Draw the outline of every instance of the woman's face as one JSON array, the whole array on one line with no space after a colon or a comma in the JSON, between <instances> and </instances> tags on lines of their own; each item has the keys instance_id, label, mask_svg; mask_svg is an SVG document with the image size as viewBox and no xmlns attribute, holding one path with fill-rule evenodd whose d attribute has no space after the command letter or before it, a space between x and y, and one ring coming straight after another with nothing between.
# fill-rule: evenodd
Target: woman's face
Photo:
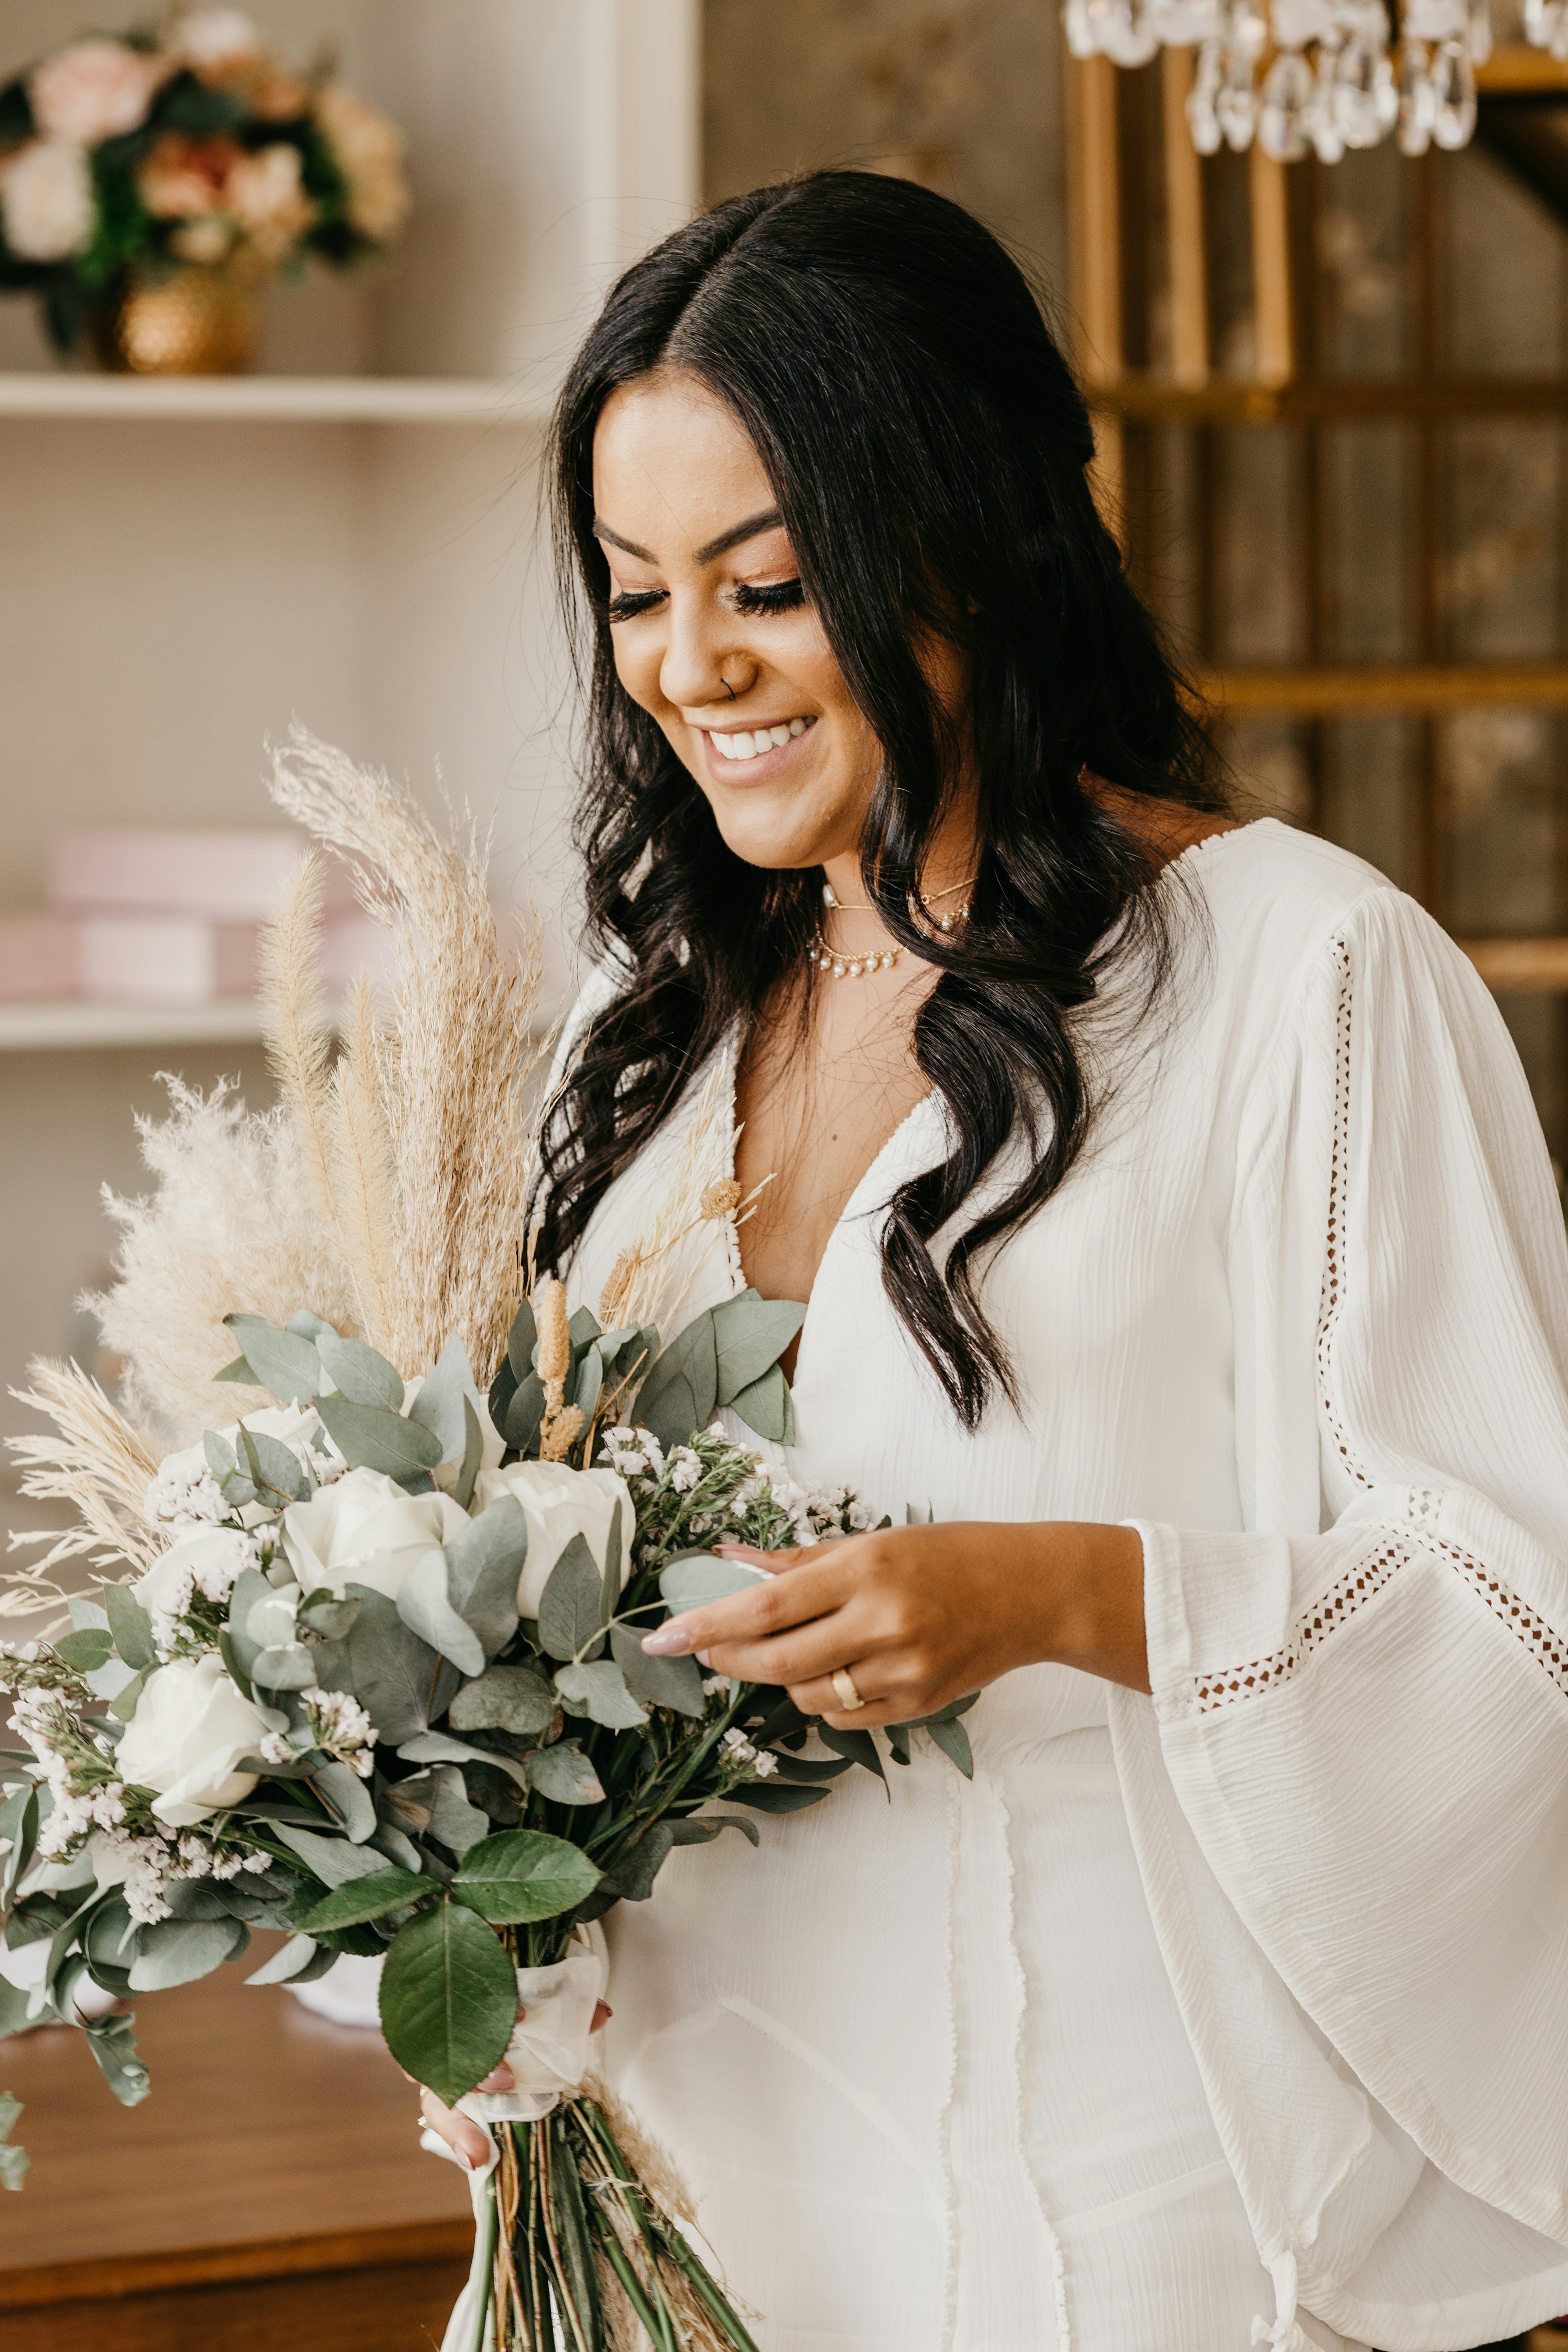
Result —
<instances>
[{"instance_id":1,"label":"woman's face","mask_svg":"<svg viewBox=\"0 0 1568 2352\"><path fill-rule=\"evenodd\" d=\"M851 698L816 616L804 599L794 555L761 460L733 414L693 377L670 371L646 377L614 393L600 416L594 448L595 528L612 573L610 616L617 675L629 695L655 719L710 802L724 841L742 858L762 868L803 868L855 854L879 765L877 740Z\"/></svg>"}]
</instances>

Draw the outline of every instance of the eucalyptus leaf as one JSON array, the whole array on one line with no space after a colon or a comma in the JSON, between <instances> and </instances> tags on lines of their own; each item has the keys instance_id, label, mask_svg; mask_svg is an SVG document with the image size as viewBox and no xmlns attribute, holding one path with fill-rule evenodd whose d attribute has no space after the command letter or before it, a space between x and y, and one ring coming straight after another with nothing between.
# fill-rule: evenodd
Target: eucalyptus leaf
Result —
<instances>
[{"instance_id":1,"label":"eucalyptus leaf","mask_svg":"<svg viewBox=\"0 0 1568 2352\"><path fill-rule=\"evenodd\" d=\"M516 2020L517 1985L513 1963L489 1925L463 1905L444 1901L417 1915L400 1930L386 1951L380 1986L380 2010L385 2040L397 2063L450 2106L498 2064L509 2042Z\"/></svg>"},{"instance_id":2,"label":"eucalyptus leaf","mask_svg":"<svg viewBox=\"0 0 1568 2352\"><path fill-rule=\"evenodd\" d=\"M521 1786L527 1786L526 1768L513 1757L472 1746L439 1732L426 1731L400 1744L396 1752L402 1759L418 1762L476 1762L505 1773Z\"/></svg>"},{"instance_id":3,"label":"eucalyptus leaf","mask_svg":"<svg viewBox=\"0 0 1568 2352\"><path fill-rule=\"evenodd\" d=\"M460 1768L451 1762L434 1765L389 1787L386 1801L391 1810L422 1835L430 1834L455 1854L460 1854L489 1832L489 1816L469 1801Z\"/></svg>"},{"instance_id":4,"label":"eucalyptus leaf","mask_svg":"<svg viewBox=\"0 0 1568 2352\"><path fill-rule=\"evenodd\" d=\"M226 1668L237 1686L247 1698L253 1698L254 1692L248 1675L241 1662L239 1651L236 1643L231 1628L226 1626L220 1629L218 1634L219 1652Z\"/></svg>"},{"instance_id":5,"label":"eucalyptus leaf","mask_svg":"<svg viewBox=\"0 0 1568 2352\"><path fill-rule=\"evenodd\" d=\"M313 1343L298 1335L279 1328L263 1318L247 1314L229 1314L223 1318L243 1352L245 1360L258 1384L270 1391L283 1404L305 1405L316 1401L321 1383L321 1360Z\"/></svg>"},{"instance_id":6,"label":"eucalyptus leaf","mask_svg":"<svg viewBox=\"0 0 1568 2352\"><path fill-rule=\"evenodd\" d=\"M349 1592L363 1601L363 1608L348 1635L330 1685L355 1696L369 1715L383 1741L393 1746L424 1729L444 1711L458 1684L458 1671L403 1622L393 1601L369 1588L350 1582Z\"/></svg>"},{"instance_id":7,"label":"eucalyptus leaf","mask_svg":"<svg viewBox=\"0 0 1568 2352\"><path fill-rule=\"evenodd\" d=\"M574 1370L574 1383L569 1402L575 1403L583 1414L584 1424L592 1423L597 1409L605 1374L605 1359L601 1349L596 1341L587 1349Z\"/></svg>"},{"instance_id":8,"label":"eucalyptus leaf","mask_svg":"<svg viewBox=\"0 0 1568 2352\"><path fill-rule=\"evenodd\" d=\"M28 1990L14 1985L7 1979L0 1978L0 2041L23 2031L37 2021L30 2013L31 2006L30 1995Z\"/></svg>"},{"instance_id":9,"label":"eucalyptus leaf","mask_svg":"<svg viewBox=\"0 0 1568 2352\"><path fill-rule=\"evenodd\" d=\"M147 1670L142 1670L109 1701L111 1713L123 1723L129 1723L133 1717L147 1679Z\"/></svg>"},{"instance_id":10,"label":"eucalyptus leaf","mask_svg":"<svg viewBox=\"0 0 1568 2352\"><path fill-rule=\"evenodd\" d=\"M226 1478L236 1474L238 1467L237 1457L233 1446L221 1433L208 1431L203 1437L203 1450L208 1467L220 1486Z\"/></svg>"},{"instance_id":11,"label":"eucalyptus leaf","mask_svg":"<svg viewBox=\"0 0 1568 2352\"><path fill-rule=\"evenodd\" d=\"M484 1648L479 1637L453 1607L448 1596L447 1558L442 1548L434 1547L423 1554L405 1578L396 1594L395 1608L404 1623L466 1675L479 1675L486 1663Z\"/></svg>"},{"instance_id":12,"label":"eucalyptus leaf","mask_svg":"<svg viewBox=\"0 0 1568 2352\"><path fill-rule=\"evenodd\" d=\"M757 1435L785 1446L795 1444L795 1428L791 1393L781 1365L775 1364L728 1402L739 1419Z\"/></svg>"},{"instance_id":13,"label":"eucalyptus leaf","mask_svg":"<svg viewBox=\"0 0 1568 2352\"><path fill-rule=\"evenodd\" d=\"M75 1670L84 1672L100 1667L110 1659L113 1645L110 1634L106 1628L89 1628L58 1637L51 1643L56 1654Z\"/></svg>"},{"instance_id":14,"label":"eucalyptus leaf","mask_svg":"<svg viewBox=\"0 0 1568 2352\"><path fill-rule=\"evenodd\" d=\"M601 1873L582 1849L566 1841L535 1832L519 1830L488 1837L471 1846L461 1858L451 1885L452 1895L494 1925L527 1922L555 1916L584 1901L599 1884Z\"/></svg>"},{"instance_id":15,"label":"eucalyptus leaf","mask_svg":"<svg viewBox=\"0 0 1568 2352\"><path fill-rule=\"evenodd\" d=\"M973 1763L972 1746L964 1727L958 1721L937 1718L930 1721L924 1727L931 1739L966 1779L973 1779Z\"/></svg>"},{"instance_id":16,"label":"eucalyptus leaf","mask_svg":"<svg viewBox=\"0 0 1568 2352\"><path fill-rule=\"evenodd\" d=\"M265 1386L252 1370L247 1359L242 1355L230 1360L212 1376L215 1382L234 1383L250 1386Z\"/></svg>"},{"instance_id":17,"label":"eucalyptus leaf","mask_svg":"<svg viewBox=\"0 0 1568 2352\"><path fill-rule=\"evenodd\" d=\"M717 1402L730 1406L742 1391L760 1381L802 1328L806 1309L801 1303L786 1300L764 1300L752 1288L711 1310L717 1372Z\"/></svg>"},{"instance_id":18,"label":"eucalyptus leaf","mask_svg":"<svg viewBox=\"0 0 1568 2352\"><path fill-rule=\"evenodd\" d=\"M244 1948L249 1934L242 1922L226 1916L211 1920L170 1918L154 1923L142 1930L141 1948L130 1972L132 1990L139 1991L161 1990L202 1979Z\"/></svg>"},{"instance_id":19,"label":"eucalyptus leaf","mask_svg":"<svg viewBox=\"0 0 1568 2352\"><path fill-rule=\"evenodd\" d=\"M541 1646L553 1658L563 1662L580 1654L595 1657L604 1649L600 1612L601 1576L585 1538L578 1532L563 1549L545 1584L539 1609L538 1628Z\"/></svg>"},{"instance_id":20,"label":"eucalyptus leaf","mask_svg":"<svg viewBox=\"0 0 1568 2352\"><path fill-rule=\"evenodd\" d=\"M382 1870L384 1862L368 1846L302 1830L288 1822L279 1823L279 1836L300 1860L312 1876L327 1887L332 1887Z\"/></svg>"},{"instance_id":21,"label":"eucalyptus leaf","mask_svg":"<svg viewBox=\"0 0 1568 2352\"><path fill-rule=\"evenodd\" d=\"M251 1432L242 1422L239 1425L239 1436L249 1480L259 1500L269 1507L306 1499L311 1488L300 1461L290 1447L267 1433Z\"/></svg>"},{"instance_id":22,"label":"eucalyptus leaf","mask_svg":"<svg viewBox=\"0 0 1568 2352\"><path fill-rule=\"evenodd\" d=\"M313 1938L302 1933L295 1933L259 1968L245 1979L247 1986L263 1986L287 1983L297 1979L300 1972L317 1957L318 1946Z\"/></svg>"},{"instance_id":23,"label":"eucalyptus leaf","mask_svg":"<svg viewBox=\"0 0 1568 2352\"><path fill-rule=\"evenodd\" d=\"M101 1603L84 1594L73 1594L68 1600L68 1608L73 1628L79 1631L91 1628L107 1629L109 1621Z\"/></svg>"},{"instance_id":24,"label":"eucalyptus leaf","mask_svg":"<svg viewBox=\"0 0 1568 2352\"><path fill-rule=\"evenodd\" d=\"M348 1763L331 1758L319 1765L312 1777L312 1788L339 1816L351 1843L361 1844L370 1838L375 1827L375 1811L369 1786Z\"/></svg>"},{"instance_id":25,"label":"eucalyptus leaf","mask_svg":"<svg viewBox=\"0 0 1568 2352\"><path fill-rule=\"evenodd\" d=\"M443 1457L440 1440L421 1425L383 1407L357 1403L342 1395L328 1395L317 1400L317 1410L324 1427L350 1466L376 1469L408 1486L439 1465Z\"/></svg>"},{"instance_id":26,"label":"eucalyptus leaf","mask_svg":"<svg viewBox=\"0 0 1568 2352\"><path fill-rule=\"evenodd\" d=\"M85 1672L82 1679L95 1696L110 1702L121 1696L133 1681L139 1685L145 1678L146 1670L134 1670L112 1654L104 1664Z\"/></svg>"},{"instance_id":27,"label":"eucalyptus leaf","mask_svg":"<svg viewBox=\"0 0 1568 2352\"><path fill-rule=\"evenodd\" d=\"M616 1613L622 1588L623 1528L621 1502L618 1496L614 1503L606 1540L601 1583L599 1621L602 1627L608 1629Z\"/></svg>"},{"instance_id":28,"label":"eucalyptus leaf","mask_svg":"<svg viewBox=\"0 0 1568 2352\"><path fill-rule=\"evenodd\" d=\"M837 1754L872 1772L886 1785L886 1775L875 1740L870 1732L836 1728L820 1723L816 1729L820 1740Z\"/></svg>"},{"instance_id":29,"label":"eucalyptus leaf","mask_svg":"<svg viewBox=\"0 0 1568 2352\"><path fill-rule=\"evenodd\" d=\"M650 1826L629 1852L618 1859L605 1874L605 1887L612 1888L620 1900L639 1901L650 1898L656 1875L668 1856L676 1842L673 1825L661 1822Z\"/></svg>"},{"instance_id":30,"label":"eucalyptus leaf","mask_svg":"<svg viewBox=\"0 0 1568 2352\"><path fill-rule=\"evenodd\" d=\"M345 1883L330 1891L295 1923L304 1934L311 1935L372 1921L409 1906L434 1892L430 1881L402 1869L382 1869Z\"/></svg>"},{"instance_id":31,"label":"eucalyptus leaf","mask_svg":"<svg viewBox=\"0 0 1568 2352\"><path fill-rule=\"evenodd\" d=\"M318 1684L320 1651L296 1643L268 1646L258 1653L250 1667L251 1683L266 1691L302 1690Z\"/></svg>"},{"instance_id":32,"label":"eucalyptus leaf","mask_svg":"<svg viewBox=\"0 0 1568 2352\"><path fill-rule=\"evenodd\" d=\"M127 2107L141 2104L152 2089L148 2069L136 2048L133 2014L112 2014L88 2021L86 2032L87 2045L116 2099Z\"/></svg>"},{"instance_id":33,"label":"eucalyptus leaf","mask_svg":"<svg viewBox=\"0 0 1568 2352\"><path fill-rule=\"evenodd\" d=\"M660 1658L644 1652L639 1633L626 1624L613 1627L610 1638L613 1655L633 1696L648 1704L668 1706L695 1719L702 1717L706 1709L701 1671L693 1656Z\"/></svg>"},{"instance_id":34,"label":"eucalyptus leaf","mask_svg":"<svg viewBox=\"0 0 1568 2352\"><path fill-rule=\"evenodd\" d=\"M363 1609L363 1602L356 1598L337 1599L326 1587L308 1596L297 1606L296 1618L298 1623L331 1641L342 1641L353 1629Z\"/></svg>"},{"instance_id":35,"label":"eucalyptus leaf","mask_svg":"<svg viewBox=\"0 0 1568 2352\"><path fill-rule=\"evenodd\" d=\"M523 1454L532 1443L542 1423L545 1402L543 1384L538 1374L531 1371L516 1387L506 1406L501 1429L507 1445Z\"/></svg>"},{"instance_id":36,"label":"eucalyptus leaf","mask_svg":"<svg viewBox=\"0 0 1568 2352\"><path fill-rule=\"evenodd\" d=\"M648 1720L645 1709L631 1694L620 1666L606 1658L595 1663L565 1664L557 1670L554 1685L563 1699L579 1711L585 1711L593 1720L610 1728L626 1729L640 1727Z\"/></svg>"},{"instance_id":37,"label":"eucalyptus leaf","mask_svg":"<svg viewBox=\"0 0 1568 2352\"><path fill-rule=\"evenodd\" d=\"M247 1679L256 1656L265 1644L247 1632L247 1624L251 1610L271 1596L273 1591L264 1571L256 1567L248 1567L240 1573L230 1596L227 1630L230 1644Z\"/></svg>"},{"instance_id":38,"label":"eucalyptus leaf","mask_svg":"<svg viewBox=\"0 0 1568 2352\"><path fill-rule=\"evenodd\" d=\"M134 1670L152 1669L157 1662L150 1618L126 1585L108 1581L100 1588L115 1648L122 1661Z\"/></svg>"},{"instance_id":39,"label":"eucalyptus leaf","mask_svg":"<svg viewBox=\"0 0 1568 2352\"><path fill-rule=\"evenodd\" d=\"M527 1759L527 1776L535 1790L549 1801L568 1805L594 1804L603 1801L605 1793L591 1762L583 1755L579 1742L562 1740L533 1752Z\"/></svg>"},{"instance_id":40,"label":"eucalyptus leaf","mask_svg":"<svg viewBox=\"0 0 1568 2352\"><path fill-rule=\"evenodd\" d=\"M395 1366L378 1351L361 1341L344 1339L323 1330L315 1337L316 1353L341 1394L352 1402L398 1412L404 1403L405 1385Z\"/></svg>"},{"instance_id":41,"label":"eucalyptus leaf","mask_svg":"<svg viewBox=\"0 0 1568 2352\"><path fill-rule=\"evenodd\" d=\"M568 1333L574 1360L588 1346L602 1337L602 1328L592 1309L584 1306L574 1311L569 1319Z\"/></svg>"},{"instance_id":42,"label":"eucalyptus leaf","mask_svg":"<svg viewBox=\"0 0 1568 2352\"><path fill-rule=\"evenodd\" d=\"M408 1410L408 1417L432 1433L442 1444L442 1461L450 1462L461 1457L466 1441L465 1398L477 1409L480 1399L466 1349L458 1337L447 1341Z\"/></svg>"},{"instance_id":43,"label":"eucalyptus leaf","mask_svg":"<svg viewBox=\"0 0 1568 2352\"><path fill-rule=\"evenodd\" d=\"M375 1851L398 1866L416 1872L434 1871L431 1860L403 1832L378 1815L377 1828L371 1843Z\"/></svg>"},{"instance_id":44,"label":"eucalyptus leaf","mask_svg":"<svg viewBox=\"0 0 1568 2352\"><path fill-rule=\"evenodd\" d=\"M289 1331L315 1343L323 1334L335 1339L338 1336L333 1326L308 1308L298 1310L291 1316L286 1328Z\"/></svg>"},{"instance_id":45,"label":"eucalyptus leaf","mask_svg":"<svg viewBox=\"0 0 1568 2352\"><path fill-rule=\"evenodd\" d=\"M519 1621L517 1595L528 1552L528 1526L525 1513L514 1496L505 1495L491 1502L446 1546L447 1595L451 1606L478 1638L485 1654L479 1665L463 1670L478 1675L486 1660L492 1658L516 1635Z\"/></svg>"},{"instance_id":46,"label":"eucalyptus leaf","mask_svg":"<svg viewBox=\"0 0 1568 2352\"><path fill-rule=\"evenodd\" d=\"M767 1580L766 1573L736 1559L721 1559L711 1553L685 1555L668 1563L659 1576L659 1591L671 1612L676 1614L716 1602Z\"/></svg>"},{"instance_id":47,"label":"eucalyptus leaf","mask_svg":"<svg viewBox=\"0 0 1568 2352\"><path fill-rule=\"evenodd\" d=\"M521 1300L509 1333L506 1357L520 1385L531 1370L538 1335L531 1303L525 1297Z\"/></svg>"},{"instance_id":48,"label":"eucalyptus leaf","mask_svg":"<svg viewBox=\"0 0 1568 2352\"><path fill-rule=\"evenodd\" d=\"M0 1834L6 1842L6 1848L0 1859L0 1910L8 1905L15 1889L31 1862L35 1852L39 1824L38 1791L32 1781L22 1781L9 1790L0 1809Z\"/></svg>"},{"instance_id":49,"label":"eucalyptus leaf","mask_svg":"<svg viewBox=\"0 0 1568 2352\"><path fill-rule=\"evenodd\" d=\"M460 1690L448 1709L447 1721L456 1731L497 1729L530 1737L547 1730L557 1708L552 1686L532 1666L510 1663L493 1664Z\"/></svg>"},{"instance_id":50,"label":"eucalyptus leaf","mask_svg":"<svg viewBox=\"0 0 1568 2352\"><path fill-rule=\"evenodd\" d=\"M462 1400L465 1436L461 1460L452 1491L454 1499L464 1511L470 1509L483 1460L484 1445L483 1429L476 1405L466 1394Z\"/></svg>"},{"instance_id":51,"label":"eucalyptus leaf","mask_svg":"<svg viewBox=\"0 0 1568 2352\"><path fill-rule=\"evenodd\" d=\"M650 1428L667 1449L689 1442L693 1432L706 1427L712 1416L718 1396L718 1363L712 1311L700 1315L670 1342L654 1364L637 1396L637 1422Z\"/></svg>"},{"instance_id":52,"label":"eucalyptus leaf","mask_svg":"<svg viewBox=\"0 0 1568 2352\"><path fill-rule=\"evenodd\" d=\"M687 1819L671 1824L673 1843L677 1846L710 1843L723 1829L731 1828L740 1832L754 1848L760 1847L760 1834L754 1823L737 1815L717 1815Z\"/></svg>"}]
</instances>

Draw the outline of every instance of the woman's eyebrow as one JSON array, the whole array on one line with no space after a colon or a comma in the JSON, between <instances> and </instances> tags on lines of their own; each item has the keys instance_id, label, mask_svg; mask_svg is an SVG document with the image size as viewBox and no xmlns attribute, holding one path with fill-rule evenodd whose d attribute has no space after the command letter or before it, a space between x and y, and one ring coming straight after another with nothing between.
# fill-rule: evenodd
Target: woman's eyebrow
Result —
<instances>
[{"instance_id":1,"label":"woman's eyebrow","mask_svg":"<svg viewBox=\"0 0 1568 2352\"><path fill-rule=\"evenodd\" d=\"M750 538L782 525L781 510L775 506L731 528L696 551L695 559L699 564L706 564ZM591 526L595 537L643 562L657 565L658 559L652 551L623 538L596 515Z\"/></svg>"}]
</instances>

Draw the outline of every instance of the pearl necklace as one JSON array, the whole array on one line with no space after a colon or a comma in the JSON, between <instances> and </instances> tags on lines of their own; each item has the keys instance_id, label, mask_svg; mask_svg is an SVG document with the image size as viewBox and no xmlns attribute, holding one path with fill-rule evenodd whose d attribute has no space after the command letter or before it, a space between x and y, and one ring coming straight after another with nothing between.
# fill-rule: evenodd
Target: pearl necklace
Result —
<instances>
[{"instance_id":1,"label":"pearl necklace","mask_svg":"<svg viewBox=\"0 0 1568 2352\"><path fill-rule=\"evenodd\" d=\"M900 945L851 957L828 947L820 920L807 951L807 960L837 979L857 978L894 967L903 951ZM977 877L972 877L940 892L921 896L919 906L930 914L941 899L970 887ZM971 911L967 903L934 917L939 930L948 935ZM823 903L827 911L876 911L868 906L847 906L838 900L830 882L823 882ZM916 902L912 895L909 902L911 918L915 915Z\"/></svg>"}]
</instances>

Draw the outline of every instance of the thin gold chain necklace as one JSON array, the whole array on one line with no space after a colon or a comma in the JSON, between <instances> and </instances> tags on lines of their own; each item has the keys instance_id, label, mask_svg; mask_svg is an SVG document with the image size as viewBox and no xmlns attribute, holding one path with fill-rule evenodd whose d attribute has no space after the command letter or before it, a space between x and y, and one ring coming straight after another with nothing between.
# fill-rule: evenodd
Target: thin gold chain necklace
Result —
<instances>
[{"instance_id":1,"label":"thin gold chain necklace","mask_svg":"<svg viewBox=\"0 0 1568 2352\"><path fill-rule=\"evenodd\" d=\"M857 978L894 967L904 950L899 945L853 956L831 949L826 941L820 918L807 952L807 961L837 978ZM941 900L972 887L977 877L971 877L941 891L921 895L918 905L930 914ZM824 880L823 903L827 911L877 912L870 905L848 906L838 900L831 884ZM963 905L935 917L938 929L949 934L971 911L967 900ZM909 903L911 919L915 914L917 901L911 894Z\"/></svg>"}]
</instances>

